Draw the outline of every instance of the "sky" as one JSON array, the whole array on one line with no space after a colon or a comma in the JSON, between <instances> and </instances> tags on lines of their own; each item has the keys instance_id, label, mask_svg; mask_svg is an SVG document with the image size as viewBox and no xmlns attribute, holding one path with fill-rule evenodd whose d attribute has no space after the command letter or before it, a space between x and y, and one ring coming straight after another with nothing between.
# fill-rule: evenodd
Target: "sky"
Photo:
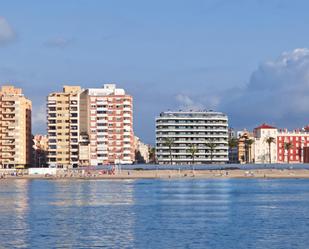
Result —
<instances>
[{"instance_id":1,"label":"sky","mask_svg":"<svg viewBox=\"0 0 309 249\"><path fill-rule=\"evenodd\" d=\"M0 85L11 84L23 88L25 95L33 101L33 133L46 133L46 97L49 93L62 90L62 85L80 85L85 88L90 87L100 87L105 83L115 83L134 98L134 133L147 143L153 144L155 137L155 118L160 112L168 110L201 109L221 111L229 116L230 127L237 129L251 129L264 122L283 128L298 128L309 124L309 35L308 31L309 17L309 0L159 0L154 1L132 0L69 0L37 1L0 0Z\"/></svg>"}]
</instances>

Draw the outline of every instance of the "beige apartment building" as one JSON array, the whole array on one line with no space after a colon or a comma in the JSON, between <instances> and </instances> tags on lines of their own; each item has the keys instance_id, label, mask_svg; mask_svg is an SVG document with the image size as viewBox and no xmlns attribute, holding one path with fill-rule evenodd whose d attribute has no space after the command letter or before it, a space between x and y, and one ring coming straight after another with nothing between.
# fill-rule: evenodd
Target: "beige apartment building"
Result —
<instances>
[{"instance_id":1,"label":"beige apartment building","mask_svg":"<svg viewBox=\"0 0 309 249\"><path fill-rule=\"evenodd\" d=\"M32 149L31 126L31 115L32 105L31 101L22 95L22 89L11 86L2 86L0 93L0 168L25 168L31 166Z\"/></svg>"},{"instance_id":2,"label":"beige apartment building","mask_svg":"<svg viewBox=\"0 0 309 249\"><path fill-rule=\"evenodd\" d=\"M101 88L92 88L83 90L78 86L64 86L63 91L50 94L47 101L48 131L48 165L51 167L71 168L81 166L94 166L110 164L129 164L133 163L135 158L134 149L133 116L133 110L132 97L126 94L124 89L119 89L113 84L106 84Z\"/></svg>"},{"instance_id":3,"label":"beige apartment building","mask_svg":"<svg viewBox=\"0 0 309 249\"><path fill-rule=\"evenodd\" d=\"M50 167L69 168L77 167L79 159L79 98L81 91L81 86L63 86L63 92L57 92L49 94L47 98L47 115L48 123L47 121L48 129L48 151L47 162Z\"/></svg>"}]
</instances>

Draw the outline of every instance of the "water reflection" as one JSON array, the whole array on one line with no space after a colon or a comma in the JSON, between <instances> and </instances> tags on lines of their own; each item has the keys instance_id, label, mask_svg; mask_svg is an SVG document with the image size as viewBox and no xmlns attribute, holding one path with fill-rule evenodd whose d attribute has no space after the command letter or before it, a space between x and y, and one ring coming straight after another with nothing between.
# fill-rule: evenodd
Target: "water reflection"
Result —
<instances>
[{"instance_id":1,"label":"water reflection","mask_svg":"<svg viewBox=\"0 0 309 249\"><path fill-rule=\"evenodd\" d=\"M7 241L8 247L28 248L27 235L27 231L29 231L29 225L27 221L27 215L29 210L28 203L28 189L29 181L20 179L19 180L9 181L4 180L0 182L0 225L0 237L2 241Z\"/></svg>"},{"instance_id":2,"label":"water reflection","mask_svg":"<svg viewBox=\"0 0 309 249\"><path fill-rule=\"evenodd\" d=\"M229 208L231 200L230 193L230 179L213 181L209 180L195 180L161 181L155 182L143 188L143 182L140 182L135 185L135 207L137 216L135 230L135 237L140 238L141 234L145 234L152 233L148 240L135 240L135 248L186 248L193 241L199 242L201 246L211 240L210 234L214 228L218 229L222 229L228 221L230 216L230 210ZM161 238L164 233L164 240ZM146 222L151 219L151 223Z\"/></svg>"},{"instance_id":3,"label":"water reflection","mask_svg":"<svg viewBox=\"0 0 309 249\"><path fill-rule=\"evenodd\" d=\"M41 180L0 180L0 231L1 241L0 248L139 248L210 248L214 249L229 248L280 248L284 249L297 248L307 248L309 228L309 180L274 180L238 179L188 180L154 180L114 181L98 180L92 181L60 180L53 181Z\"/></svg>"}]
</instances>

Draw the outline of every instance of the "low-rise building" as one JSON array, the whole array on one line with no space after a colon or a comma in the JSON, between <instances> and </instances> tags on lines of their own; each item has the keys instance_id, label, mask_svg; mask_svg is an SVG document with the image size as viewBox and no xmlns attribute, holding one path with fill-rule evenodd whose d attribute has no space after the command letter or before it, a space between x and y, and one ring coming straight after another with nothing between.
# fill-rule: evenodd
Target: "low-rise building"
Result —
<instances>
[{"instance_id":1,"label":"low-rise building","mask_svg":"<svg viewBox=\"0 0 309 249\"><path fill-rule=\"evenodd\" d=\"M306 127L302 129L298 129L291 131L286 130L288 129L281 129L278 131L277 138L277 151L278 151L277 155L278 163L302 163L305 161L304 158L304 148L305 148L309 146L309 131L308 127Z\"/></svg>"},{"instance_id":2,"label":"low-rise building","mask_svg":"<svg viewBox=\"0 0 309 249\"><path fill-rule=\"evenodd\" d=\"M277 147L276 143L277 139L278 131L276 127L269 125L265 123L255 128L253 132L254 138L254 162L258 164L259 163L276 163L277 161ZM267 142L272 139L274 139L270 142Z\"/></svg>"},{"instance_id":3,"label":"low-rise building","mask_svg":"<svg viewBox=\"0 0 309 249\"><path fill-rule=\"evenodd\" d=\"M150 159L150 146L142 142L139 137L135 136L134 138L135 156L135 162L140 163L149 163Z\"/></svg>"},{"instance_id":4,"label":"low-rise building","mask_svg":"<svg viewBox=\"0 0 309 249\"><path fill-rule=\"evenodd\" d=\"M48 139L46 135L35 135L33 138L33 154L32 167L44 167L47 165L47 161L48 143Z\"/></svg>"},{"instance_id":5,"label":"low-rise building","mask_svg":"<svg viewBox=\"0 0 309 249\"><path fill-rule=\"evenodd\" d=\"M238 132L238 157L239 163L243 164L246 163L254 163L255 159L255 139L253 135L253 134L246 130L245 130Z\"/></svg>"}]
</instances>

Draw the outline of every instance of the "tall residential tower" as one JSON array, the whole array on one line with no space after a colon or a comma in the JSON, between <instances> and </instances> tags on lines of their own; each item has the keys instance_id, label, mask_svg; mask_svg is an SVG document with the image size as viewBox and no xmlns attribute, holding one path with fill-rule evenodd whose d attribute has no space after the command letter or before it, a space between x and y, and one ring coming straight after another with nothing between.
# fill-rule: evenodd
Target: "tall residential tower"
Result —
<instances>
[{"instance_id":1,"label":"tall residential tower","mask_svg":"<svg viewBox=\"0 0 309 249\"><path fill-rule=\"evenodd\" d=\"M31 115L32 105L31 101L24 97L20 88L16 88L13 86L2 86L0 93L0 168L25 168L31 165L32 148L31 127Z\"/></svg>"},{"instance_id":2,"label":"tall residential tower","mask_svg":"<svg viewBox=\"0 0 309 249\"><path fill-rule=\"evenodd\" d=\"M70 168L78 166L79 156L78 147L79 149L79 96L81 92L81 88L78 86L64 86L63 92L50 93L47 99L48 137L48 158L47 160L50 167L59 167Z\"/></svg>"},{"instance_id":3,"label":"tall residential tower","mask_svg":"<svg viewBox=\"0 0 309 249\"><path fill-rule=\"evenodd\" d=\"M91 88L84 91L80 97L80 134L85 138L89 138L89 164L92 166L108 164L114 164L118 163L123 164L130 164L134 162L134 144L133 121L133 105L132 97L126 94L124 89L116 88L116 85L112 84L106 84L101 88Z\"/></svg>"}]
</instances>

